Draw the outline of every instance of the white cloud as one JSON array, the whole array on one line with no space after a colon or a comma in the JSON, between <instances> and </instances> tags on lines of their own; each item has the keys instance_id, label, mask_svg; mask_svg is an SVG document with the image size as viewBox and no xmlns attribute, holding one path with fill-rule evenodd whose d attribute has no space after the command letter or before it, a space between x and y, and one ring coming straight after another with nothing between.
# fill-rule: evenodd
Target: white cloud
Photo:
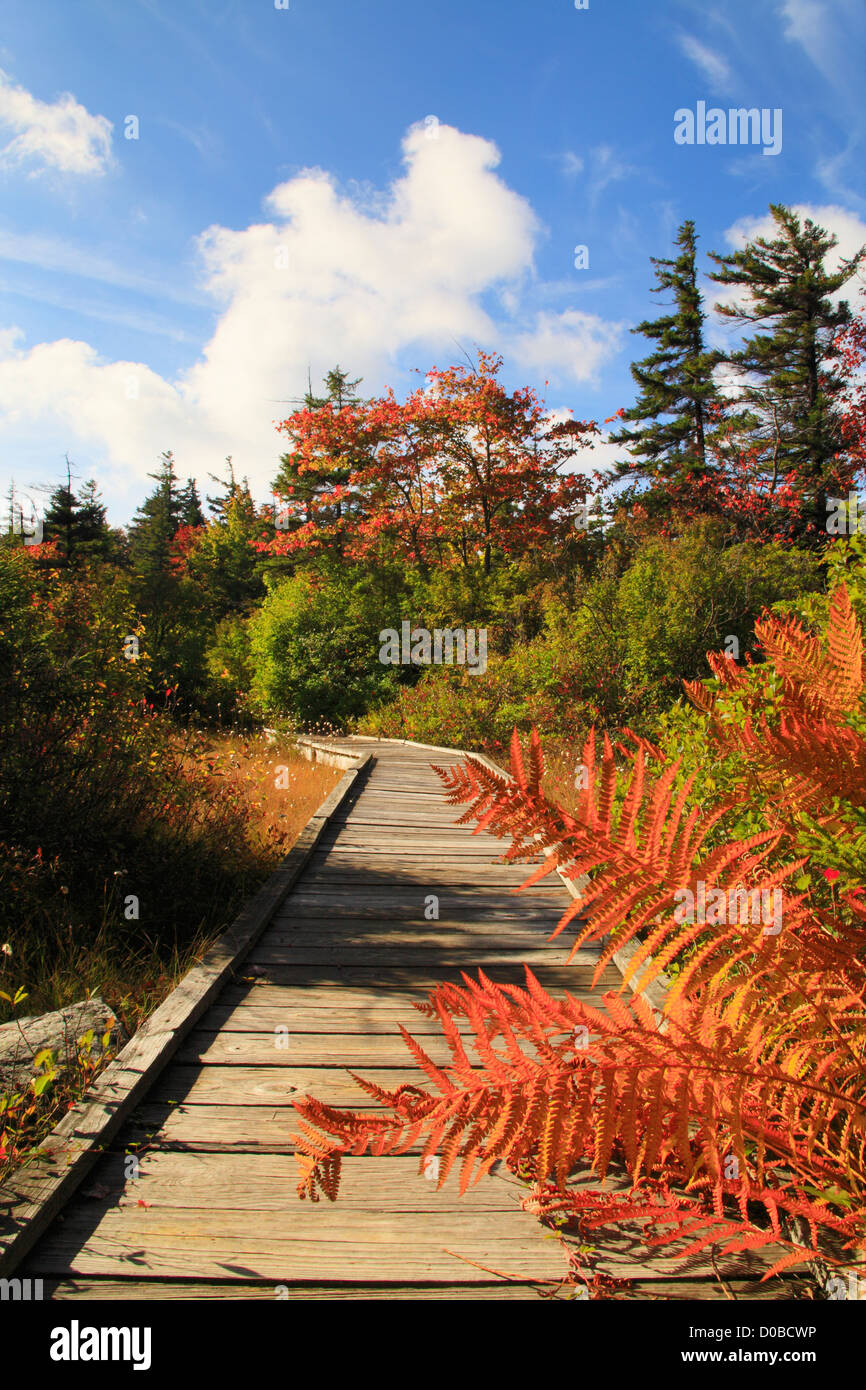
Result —
<instances>
[{"instance_id":1,"label":"white cloud","mask_svg":"<svg viewBox=\"0 0 866 1390\"><path fill-rule=\"evenodd\" d=\"M729 91L732 85L732 74L727 60L718 53L692 36L681 33L677 40L681 49L687 58L697 65L712 87L721 91Z\"/></svg>"},{"instance_id":2,"label":"white cloud","mask_svg":"<svg viewBox=\"0 0 866 1390\"><path fill-rule=\"evenodd\" d=\"M267 495L282 442L273 427L306 388L308 363L315 383L335 361L365 379L361 390L376 394L406 366L444 365L458 354L454 342L499 349L507 363L562 382L589 381L618 346L621 327L570 309L560 314L522 310L522 290L532 285L534 248L541 230L531 206L494 173L500 154L493 143L440 124L434 129L413 126L403 142L405 170L382 195L341 192L327 172L305 170L275 188L265 201L267 220L239 230L214 225L197 240L206 291L221 307L221 318L198 360L172 383L135 362L104 362L89 344L64 340L24 349L19 346L0 365L0 440L8 457L15 430L40 428L43 438L77 450L83 473L99 472L108 499L121 517L139 499L146 475L163 449L174 449L181 472L204 479L228 452L262 497ZM483 297L511 288L508 307L494 320ZM129 378L136 378L137 396L129 397Z\"/></svg>"},{"instance_id":3,"label":"white cloud","mask_svg":"<svg viewBox=\"0 0 866 1390\"><path fill-rule=\"evenodd\" d=\"M112 123L105 117L92 115L69 93L63 93L52 103L41 102L24 88L13 84L7 74L0 69L0 125L16 132L0 150L0 164L8 166L34 164L39 168L53 168L63 173L82 174L103 174L110 163Z\"/></svg>"},{"instance_id":4,"label":"white cloud","mask_svg":"<svg viewBox=\"0 0 866 1390\"><path fill-rule=\"evenodd\" d=\"M546 374L548 380L558 385L570 381L597 383L599 369L615 354L626 325L606 322L597 316L572 309L557 313L540 312L530 332L513 334L509 344L510 355L520 366L536 375Z\"/></svg>"}]
</instances>

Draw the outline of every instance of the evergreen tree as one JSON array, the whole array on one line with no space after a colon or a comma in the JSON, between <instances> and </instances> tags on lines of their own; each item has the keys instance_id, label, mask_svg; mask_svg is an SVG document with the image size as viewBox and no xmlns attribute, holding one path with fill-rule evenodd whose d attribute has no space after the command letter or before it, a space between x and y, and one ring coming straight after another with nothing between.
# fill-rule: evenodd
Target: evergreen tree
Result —
<instances>
[{"instance_id":1,"label":"evergreen tree","mask_svg":"<svg viewBox=\"0 0 866 1390\"><path fill-rule=\"evenodd\" d=\"M70 566L73 562L76 547L79 504L72 487L72 466L67 453L66 458L66 483L54 489L51 494L49 503L45 511L43 536L46 541L59 541L58 558L61 565Z\"/></svg>"},{"instance_id":2,"label":"evergreen tree","mask_svg":"<svg viewBox=\"0 0 866 1390\"><path fill-rule=\"evenodd\" d=\"M246 479L240 484L235 481L232 473L231 495L219 501L219 515L203 529L187 558L187 570L205 597L208 610L212 617L218 619L230 614L247 611L255 601L264 596L264 583L261 575L262 561L252 542L261 538L267 524L258 513Z\"/></svg>"},{"instance_id":3,"label":"evergreen tree","mask_svg":"<svg viewBox=\"0 0 866 1390\"><path fill-rule=\"evenodd\" d=\"M195 480L188 477L184 486L178 490L178 502L180 525L196 527L204 525L205 521Z\"/></svg>"},{"instance_id":4,"label":"evergreen tree","mask_svg":"<svg viewBox=\"0 0 866 1390\"><path fill-rule=\"evenodd\" d=\"M794 472L808 497L806 520L820 532L825 531L827 490L834 485L834 457L843 446L837 410L845 382L834 366L838 353L833 338L852 316L847 302L832 303L831 297L848 282L864 259L866 246L831 274L824 269L824 258L837 244L837 238L808 219L804 222L789 208L775 203L769 207L779 235L770 241L761 236L741 250L725 256L710 253L719 269L710 276L716 283L735 286L746 293L742 304L716 304L717 311L739 324L761 325L766 330L747 340L742 348L719 357L738 371L740 386L734 423L741 438L762 441L771 452L772 479Z\"/></svg>"},{"instance_id":5,"label":"evergreen tree","mask_svg":"<svg viewBox=\"0 0 866 1390\"><path fill-rule=\"evenodd\" d=\"M77 496L70 487L71 477L68 472L67 484L54 489L44 517L44 539L58 541L60 563L70 566L83 559L107 559L118 552L116 538L106 522L106 509L99 499L97 483L93 479L86 481Z\"/></svg>"},{"instance_id":6,"label":"evergreen tree","mask_svg":"<svg viewBox=\"0 0 866 1390\"><path fill-rule=\"evenodd\" d=\"M220 521L224 521L230 504L236 496L240 488L236 478L232 460L232 456L227 456L225 462L229 474L228 479L220 479L217 475L209 474L209 478L224 490L222 495L214 498L208 495L206 499L210 512ZM243 485L249 493L248 481L245 477Z\"/></svg>"},{"instance_id":7,"label":"evergreen tree","mask_svg":"<svg viewBox=\"0 0 866 1390\"><path fill-rule=\"evenodd\" d=\"M291 499L291 527L297 527L312 519L312 502L323 493L331 492L337 486L345 486L352 468L326 466L321 470L298 471L292 453L285 453L280 458L280 469L273 485L274 492L279 498ZM356 390L362 379L349 380L349 374L337 365L327 373L324 379L325 395L314 396L310 383L303 399L303 405L306 410L317 410L330 407L337 412L359 401ZM332 521L338 522L343 515L344 503L337 501L330 513ZM319 524L327 524L328 510L317 508L315 514Z\"/></svg>"},{"instance_id":8,"label":"evergreen tree","mask_svg":"<svg viewBox=\"0 0 866 1390\"><path fill-rule=\"evenodd\" d=\"M145 610L153 615L159 626L177 595L178 583L171 566L171 544L182 522L183 505L178 487L173 452L167 451L161 457L158 471L149 475L158 485L137 511L130 528L129 537L130 558L139 601Z\"/></svg>"},{"instance_id":9,"label":"evergreen tree","mask_svg":"<svg viewBox=\"0 0 866 1390\"><path fill-rule=\"evenodd\" d=\"M192 524L199 497L191 479L182 488L178 483L173 453L163 453L157 472L149 475L157 482L154 490L139 509L130 529L129 544L134 596L145 621L145 637L151 662L151 681L154 694L162 687L181 688L181 699L193 700L202 687L204 651L208 635L207 596L188 573L189 552L172 544L181 528Z\"/></svg>"},{"instance_id":10,"label":"evergreen tree","mask_svg":"<svg viewBox=\"0 0 866 1390\"><path fill-rule=\"evenodd\" d=\"M673 292L673 312L641 323L631 331L646 336L658 346L647 358L631 365L631 373L641 392L634 406L623 414L624 420L639 423L642 427L610 436L615 443L628 445L639 464L637 469L625 461L616 464L620 475L644 474L655 480L678 482L702 476L708 467L706 445L708 428L707 405L718 396L712 375L717 356L706 349L704 338L705 317L696 274L696 235L693 221L684 221L675 240L680 253L673 259L650 257L658 282L651 293Z\"/></svg>"},{"instance_id":11,"label":"evergreen tree","mask_svg":"<svg viewBox=\"0 0 866 1390\"><path fill-rule=\"evenodd\" d=\"M107 559L116 552L115 535L106 522L106 508L99 499L99 491L95 479L89 479L83 485L78 494L78 510L76 520L76 549L89 557Z\"/></svg>"}]
</instances>

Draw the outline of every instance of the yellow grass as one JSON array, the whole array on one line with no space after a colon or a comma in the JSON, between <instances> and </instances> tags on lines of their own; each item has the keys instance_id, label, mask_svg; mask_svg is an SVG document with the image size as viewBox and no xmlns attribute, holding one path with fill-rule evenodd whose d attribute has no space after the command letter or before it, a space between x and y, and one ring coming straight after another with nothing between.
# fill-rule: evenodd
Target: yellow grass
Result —
<instances>
[{"instance_id":1,"label":"yellow grass","mask_svg":"<svg viewBox=\"0 0 866 1390\"><path fill-rule=\"evenodd\" d=\"M249 840L251 848L275 866L288 852L306 823L342 776L341 770L306 761L287 740L270 743L264 734L252 734L247 738L236 735L210 735L202 734L186 757L188 762L224 786L227 793L240 795L250 813Z\"/></svg>"}]
</instances>

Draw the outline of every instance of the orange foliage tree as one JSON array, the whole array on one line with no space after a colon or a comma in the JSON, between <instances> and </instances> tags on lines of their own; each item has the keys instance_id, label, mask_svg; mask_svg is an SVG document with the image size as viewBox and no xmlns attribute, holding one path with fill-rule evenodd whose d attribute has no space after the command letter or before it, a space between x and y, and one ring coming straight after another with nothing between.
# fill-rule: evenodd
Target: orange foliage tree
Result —
<instances>
[{"instance_id":1,"label":"orange foliage tree","mask_svg":"<svg viewBox=\"0 0 866 1390\"><path fill-rule=\"evenodd\" d=\"M425 383L400 404L391 390L379 399L298 411L278 426L293 441L288 463L294 476L334 477L334 486L302 499L282 494L277 537L258 543L258 550L275 555L332 553L355 561L385 555L425 566L481 563L489 573L496 553L514 558L572 534L587 495L588 479L567 467L575 452L597 432L594 423L550 420L536 394L527 387L509 393L498 379L502 358L479 351L477 366L427 371Z\"/></svg>"}]
</instances>

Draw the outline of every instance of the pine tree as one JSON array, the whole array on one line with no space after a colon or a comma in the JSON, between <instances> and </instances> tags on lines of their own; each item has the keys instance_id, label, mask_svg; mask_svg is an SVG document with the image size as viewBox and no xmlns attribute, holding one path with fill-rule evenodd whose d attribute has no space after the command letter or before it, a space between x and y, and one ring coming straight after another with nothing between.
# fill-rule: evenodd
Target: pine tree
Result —
<instances>
[{"instance_id":1,"label":"pine tree","mask_svg":"<svg viewBox=\"0 0 866 1390\"><path fill-rule=\"evenodd\" d=\"M97 483L92 479L88 480L77 495L71 488L72 468L67 458L67 482L53 490L44 518L44 540L59 541L57 563L70 567L82 559L106 559L117 550L115 538L106 521L106 509L99 500Z\"/></svg>"},{"instance_id":2,"label":"pine tree","mask_svg":"<svg viewBox=\"0 0 866 1390\"><path fill-rule=\"evenodd\" d=\"M115 537L107 523L105 507L99 499L99 491L95 479L89 479L83 485L78 494L78 511L76 519L76 547L79 552L89 557L106 559L115 552Z\"/></svg>"},{"instance_id":3,"label":"pine tree","mask_svg":"<svg viewBox=\"0 0 866 1390\"><path fill-rule=\"evenodd\" d=\"M162 454L158 471L148 475L156 481L157 487L139 508L130 528L129 537L130 557L139 600L145 610L153 614L159 623L176 596L178 584L171 567L171 544L182 523L183 506L178 487L173 453L168 451Z\"/></svg>"},{"instance_id":4,"label":"pine tree","mask_svg":"<svg viewBox=\"0 0 866 1390\"><path fill-rule=\"evenodd\" d=\"M237 481L231 455L224 460L229 474L228 479L221 479L215 474L208 475L212 482L217 483L219 487L223 489L222 495L215 497L207 495L206 499L209 510L218 521L224 521L229 507L241 488ZM249 493L248 481L245 477L243 485Z\"/></svg>"},{"instance_id":5,"label":"pine tree","mask_svg":"<svg viewBox=\"0 0 866 1390\"><path fill-rule=\"evenodd\" d=\"M232 493L227 499L220 499L220 513L201 533L187 560L188 574L199 584L212 617L218 619L230 614L243 612L264 595L261 559L253 544L261 538L267 524L259 514L246 479L239 485L232 476Z\"/></svg>"},{"instance_id":6,"label":"pine tree","mask_svg":"<svg viewBox=\"0 0 866 1390\"><path fill-rule=\"evenodd\" d=\"M66 458L66 482L53 490L45 512L43 536L46 541L58 540L58 563L69 567L73 562L76 547L79 504L72 487L72 466L67 453Z\"/></svg>"},{"instance_id":7,"label":"pine tree","mask_svg":"<svg viewBox=\"0 0 866 1390\"><path fill-rule=\"evenodd\" d=\"M741 382L737 403L741 412L733 419L741 438L766 442L774 478L794 473L807 494L806 520L819 532L826 530L826 493L834 484L834 456L843 448L838 409L845 382L834 366L838 354L833 339L852 317L847 302L832 303L831 297L851 279L866 254L865 246L831 274L824 269L824 258L837 246L837 238L806 218L804 222L789 208L776 203L769 206L778 234L772 241L761 237L729 255L710 254L720 269L710 275L717 284L735 286L746 292L742 303L715 305L718 312L739 324L761 325L765 330L746 340L742 348L719 357L737 371Z\"/></svg>"},{"instance_id":8,"label":"pine tree","mask_svg":"<svg viewBox=\"0 0 866 1390\"><path fill-rule=\"evenodd\" d=\"M205 520L200 501L195 479L187 478L185 486L178 490L178 502L180 525L196 527L204 525Z\"/></svg>"},{"instance_id":9,"label":"pine tree","mask_svg":"<svg viewBox=\"0 0 866 1390\"><path fill-rule=\"evenodd\" d=\"M623 413L625 421L648 422L633 430L626 429L610 437L614 443L627 444L639 462L637 470L628 462L617 463L620 475L644 474L655 480L677 482L702 476L707 468L706 438L708 430L707 406L718 396L712 374L717 355L707 350L704 341L705 318L696 273L696 235L693 221L684 221L675 240L680 253L673 259L651 257L658 283L650 291L656 295L672 290L674 298L673 312L639 324L632 332L643 334L657 345L653 353L631 366L632 376L642 391L633 408Z\"/></svg>"},{"instance_id":10,"label":"pine tree","mask_svg":"<svg viewBox=\"0 0 866 1390\"><path fill-rule=\"evenodd\" d=\"M326 467L321 470L298 470L292 453L285 453L280 458L280 468L273 485L274 492L278 497L292 499L292 525L301 525L311 520L314 514L318 524L326 524L329 514L325 509L312 507L314 500L323 493L331 492L336 486L345 486L351 472L350 467ZM310 383L303 399L304 410L317 410L329 407L338 412L358 402L356 389L362 379L349 380L349 374L337 365L326 373L324 380L325 395L314 396ZM338 522L343 513L343 502L337 501L330 513L331 520Z\"/></svg>"}]
</instances>

